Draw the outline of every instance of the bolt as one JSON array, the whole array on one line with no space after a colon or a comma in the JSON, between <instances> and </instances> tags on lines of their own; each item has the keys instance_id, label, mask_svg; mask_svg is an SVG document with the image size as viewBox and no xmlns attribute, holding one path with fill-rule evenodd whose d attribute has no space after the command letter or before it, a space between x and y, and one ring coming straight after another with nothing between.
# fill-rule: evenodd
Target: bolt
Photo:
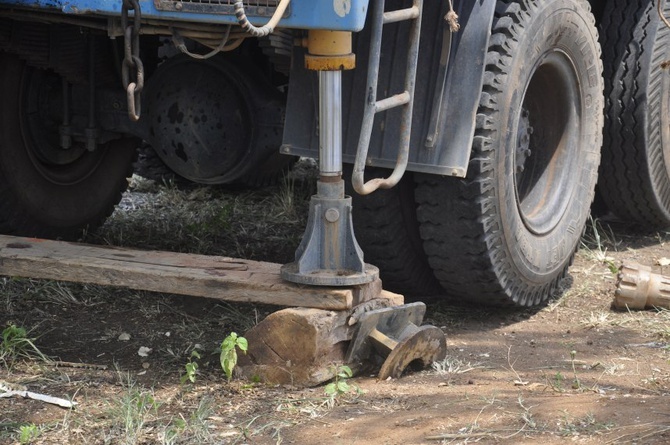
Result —
<instances>
[{"instance_id":1,"label":"bolt","mask_svg":"<svg viewBox=\"0 0 670 445\"><path fill-rule=\"evenodd\" d=\"M459 174L459 170L457 169L452 169L452 176L458 176Z\"/></svg>"},{"instance_id":2,"label":"bolt","mask_svg":"<svg viewBox=\"0 0 670 445\"><path fill-rule=\"evenodd\" d=\"M329 222L333 223L339 220L340 215L338 210L335 208L329 208L325 213L325 219Z\"/></svg>"},{"instance_id":3,"label":"bolt","mask_svg":"<svg viewBox=\"0 0 670 445\"><path fill-rule=\"evenodd\" d=\"M174 4L176 5L174 6L177 11L181 11L183 7L183 3L182 2L178 2Z\"/></svg>"}]
</instances>

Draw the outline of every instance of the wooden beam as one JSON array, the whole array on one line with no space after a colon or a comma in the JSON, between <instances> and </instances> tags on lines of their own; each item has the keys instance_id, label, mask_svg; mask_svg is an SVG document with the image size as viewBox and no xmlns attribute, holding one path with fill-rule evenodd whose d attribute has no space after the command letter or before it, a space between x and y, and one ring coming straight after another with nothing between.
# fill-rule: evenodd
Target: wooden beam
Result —
<instances>
[{"instance_id":1,"label":"wooden beam","mask_svg":"<svg viewBox=\"0 0 670 445\"><path fill-rule=\"evenodd\" d=\"M332 310L351 310L355 298L356 303L375 297L367 288L382 291L379 283L351 288L324 288L304 286L283 281L279 276L280 264L220 257L159 251L148 251L0 235L0 275L16 276L109 285L151 291L204 297L236 302L248 302L288 306L298 306Z\"/></svg>"}]
</instances>

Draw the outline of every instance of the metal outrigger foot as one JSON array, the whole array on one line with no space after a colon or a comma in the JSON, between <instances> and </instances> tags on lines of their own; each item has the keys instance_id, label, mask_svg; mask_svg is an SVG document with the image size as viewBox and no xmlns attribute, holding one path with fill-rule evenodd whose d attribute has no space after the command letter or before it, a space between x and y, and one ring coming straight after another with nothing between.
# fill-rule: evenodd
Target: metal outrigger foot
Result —
<instances>
[{"instance_id":1,"label":"metal outrigger foot","mask_svg":"<svg viewBox=\"0 0 670 445\"><path fill-rule=\"evenodd\" d=\"M323 286L347 286L368 283L378 278L378 268L364 263L362 251L355 238L351 217L351 198L345 196L342 176L342 69L354 68L354 56L351 52L351 33L328 31L310 31L308 42L309 53L306 57L307 67L319 71L319 136L320 144L319 161L320 177L317 183L317 194L312 197L307 227L301 243L296 252L295 262L284 266L280 272L283 279L296 283Z\"/></svg>"}]
</instances>

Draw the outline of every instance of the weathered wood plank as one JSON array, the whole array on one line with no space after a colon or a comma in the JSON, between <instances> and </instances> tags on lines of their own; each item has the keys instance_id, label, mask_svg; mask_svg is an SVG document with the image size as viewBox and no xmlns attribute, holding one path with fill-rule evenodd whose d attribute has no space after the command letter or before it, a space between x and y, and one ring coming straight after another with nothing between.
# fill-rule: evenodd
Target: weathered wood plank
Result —
<instances>
[{"instance_id":1,"label":"weathered wood plank","mask_svg":"<svg viewBox=\"0 0 670 445\"><path fill-rule=\"evenodd\" d=\"M351 309L354 298L354 290L310 287L286 282L279 277L280 264L235 259L224 257L154 251L144 251L124 248L100 246L0 235L0 275L18 276L108 285L160 292L204 297L236 302L248 302L289 306L298 306L334 310ZM356 290L357 303L372 297L360 290Z\"/></svg>"}]
</instances>

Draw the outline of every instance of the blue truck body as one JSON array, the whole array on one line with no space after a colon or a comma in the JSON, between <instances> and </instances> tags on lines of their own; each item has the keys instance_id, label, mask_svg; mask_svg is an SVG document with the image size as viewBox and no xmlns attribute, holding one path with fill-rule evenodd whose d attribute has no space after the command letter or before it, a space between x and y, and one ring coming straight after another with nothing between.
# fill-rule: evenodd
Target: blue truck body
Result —
<instances>
[{"instance_id":1,"label":"blue truck body","mask_svg":"<svg viewBox=\"0 0 670 445\"><path fill-rule=\"evenodd\" d=\"M305 0L292 0L290 7L281 22L281 27L300 29L327 29L349 31L360 31L364 25L368 7L368 0L327 0L323 1ZM157 19L167 21L184 21L215 24L237 24L236 18L232 11L232 2L169 2L158 0L139 0L144 19ZM24 8L33 8L40 11L50 11L76 15L119 17L123 1L97 0L0 0L0 5L9 5ZM267 21L272 8L268 7L255 9L265 13L261 16L248 14L249 20L257 26ZM215 11L211 5L215 3L217 7L229 5L229 12L189 12L198 10L205 11ZM174 9L178 3L181 11ZM265 0L259 3L267 4Z\"/></svg>"}]
</instances>

